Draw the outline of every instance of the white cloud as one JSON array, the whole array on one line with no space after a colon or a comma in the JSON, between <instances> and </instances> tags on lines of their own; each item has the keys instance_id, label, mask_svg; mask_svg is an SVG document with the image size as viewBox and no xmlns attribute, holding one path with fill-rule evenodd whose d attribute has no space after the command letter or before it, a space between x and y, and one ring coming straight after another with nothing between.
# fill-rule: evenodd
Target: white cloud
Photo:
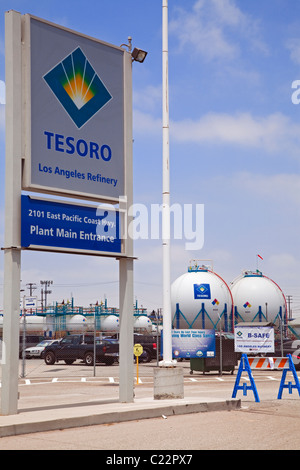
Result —
<instances>
[{"instance_id":1,"label":"white cloud","mask_svg":"<svg viewBox=\"0 0 300 470\"><path fill-rule=\"evenodd\" d=\"M295 64L299 65L300 63L300 38L292 38L288 40L286 45L289 51L290 51L290 55L291 59Z\"/></svg>"},{"instance_id":2,"label":"white cloud","mask_svg":"<svg viewBox=\"0 0 300 470\"><path fill-rule=\"evenodd\" d=\"M244 41L253 49L266 53L268 48L260 38L261 35L258 21L243 12L238 8L233 0L197 0L194 5L192 11L187 11L182 8L177 9L178 16L170 22L170 32L175 34L178 39L182 50L186 46L192 46L193 54L199 54L204 58L209 61L218 59L233 60L240 56L241 52L241 42ZM235 36L233 40L233 32Z\"/></svg>"},{"instance_id":3,"label":"white cloud","mask_svg":"<svg viewBox=\"0 0 300 470\"><path fill-rule=\"evenodd\" d=\"M205 143L236 145L257 149L261 149L270 153L286 152L286 154L293 156L299 156L300 148L300 125L292 121L291 118L279 112L264 116L255 116L248 112L231 114L227 113L209 113L200 118L195 120L187 119L180 121L170 121L170 127L171 139L176 142ZM134 130L139 133L145 133L149 136L158 134L161 130L161 120L153 118L151 115L139 111L135 111L134 116Z\"/></svg>"},{"instance_id":4,"label":"white cloud","mask_svg":"<svg viewBox=\"0 0 300 470\"><path fill-rule=\"evenodd\" d=\"M288 271L291 269L293 269L298 266L298 261L294 255L290 254L291 253L283 252L285 253L280 253L274 254L269 257L268 262L272 270L278 269L284 267L285 270Z\"/></svg>"},{"instance_id":5,"label":"white cloud","mask_svg":"<svg viewBox=\"0 0 300 470\"><path fill-rule=\"evenodd\" d=\"M140 91L134 90L133 93L133 105L139 108L150 112L155 111L158 107L161 108L162 96L162 89L161 85L157 86L149 85Z\"/></svg>"},{"instance_id":6,"label":"white cloud","mask_svg":"<svg viewBox=\"0 0 300 470\"><path fill-rule=\"evenodd\" d=\"M211 141L225 143L236 144L264 149L268 151L275 151L289 148L291 150L298 150L300 134L300 126L295 124L286 116L281 113L276 113L262 117L253 116L249 113L237 113L233 115L224 113L209 113L197 121L188 120L178 123L173 123L172 126L177 140L192 141L196 142Z\"/></svg>"},{"instance_id":7,"label":"white cloud","mask_svg":"<svg viewBox=\"0 0 300 470\"><path fill-rule=\"evenodd\" d=\"M299 195L300 181L300 174L282 174L268 175L256 174L247 172L233 174L231 184L236 184L241 190L246 191L265 201L263 202L271 201L276 207L285 208L285 214L290 210L295 210L295 216L299 211L300 199ZM295 219L298 220L298 215Z\"/></svg>"},{"instance_id":8,"label":"white cloud","mask_svg":"<svg viewBox=\"0 0 300 470\"><path fill-rule=\"evenodd\" d=\"M158 136L161 131L162 126L162 122L161 118L155 118L150 114L145 113L135 109L133 113L133 134L138 133L144 133L149 136L154 136L152 135Z\"/></svg>"}]
</instances>

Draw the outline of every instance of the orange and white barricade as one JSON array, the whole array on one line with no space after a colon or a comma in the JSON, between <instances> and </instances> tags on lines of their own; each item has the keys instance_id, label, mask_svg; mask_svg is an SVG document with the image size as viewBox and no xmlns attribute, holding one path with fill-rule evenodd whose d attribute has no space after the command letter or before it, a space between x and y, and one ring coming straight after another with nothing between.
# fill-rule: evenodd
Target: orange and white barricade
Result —
<instances>
[{"instance_id":1,"label":"orange and white barricade","mask_svg":"<svg viewBox=\"0 0 300 470\"><path fill-rule=\"evenodd\" d=\"M260 401L252 373L252 370L282 370L282 375L277 399L282 399L282 393L284 388L288 388L290 395L293 389L297 389L300 397L300 384L291 355L289 354L285 357L252 357L248 358L246 354L242 354L242 355L233 391L232 398L235 398L238 390L243 390L243 394L247 396L247 390L251 390L253 391L256 403ZM243 371L248 373L250 384L244 383L240 385L241 376ZM292 373L295 383L289 382L285 383L286 376L288 371Z\"/></svg>"},{"instance_id":2,"label":"orange and white barricade","mask_svg":"<svg viewBox=\"0 0 300 470\"><path fill-rule=\"evenodd\" d=\"M266 369L289 369L289 358L287 357L250 357L249 359L248 357L249 364L251 369L265 370Z\"/></svg>"}]
</instances>

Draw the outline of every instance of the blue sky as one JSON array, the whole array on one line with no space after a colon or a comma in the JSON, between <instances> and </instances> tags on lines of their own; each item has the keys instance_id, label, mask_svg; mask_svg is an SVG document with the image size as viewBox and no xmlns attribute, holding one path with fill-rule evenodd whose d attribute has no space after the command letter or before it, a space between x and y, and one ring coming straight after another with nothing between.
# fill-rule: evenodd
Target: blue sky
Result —
<instances>
[{"instance_id":1,"label":"blue sky","mask_svg":"<svg viewBox=\"0 0 300 470\"><path fill-rule=\"evenodd\" d=\"M292 103L292 82L300 79L300 6L298 0L169 0L170 159L171 185L171 203L205 205L205 241L202 250L185 251L185 240L172 240L172 281L185 272L191 259L212 259L215 271L229 284L245 269L256 269L256 254L264 258L259 264L260 269L280 285L286 295L293 295L293 315L300 316L300 257L299 253L300 213L300 106ZM5 79L4 62L4 12L11 9L32 14L119 46L131 35L134 45L149 51L144 64L133 63L134 156L134 201L148 206L162 201L162 92L162 15L161 1L121 0L91 0L87 7L78 1L1 0L0 59L0 161L1 174L0 197L0 240L3 247L4 211L4 155L5 149L3 83ZM41 279L51 279L54 283L50 300L68 299L73 294L76 304L85 306L107 297L110 306L118 306L118 265L116 261L99 258L24 252L22 256L22 286L32 281L38 285ZM149 310L162 307L162 249L160 240L136 240L135 245L135 299ZM3 283L3 254L0 254L0 283ZM0 289L0 309L2 302L2 289Z\"/></svg>"}]
</instances>

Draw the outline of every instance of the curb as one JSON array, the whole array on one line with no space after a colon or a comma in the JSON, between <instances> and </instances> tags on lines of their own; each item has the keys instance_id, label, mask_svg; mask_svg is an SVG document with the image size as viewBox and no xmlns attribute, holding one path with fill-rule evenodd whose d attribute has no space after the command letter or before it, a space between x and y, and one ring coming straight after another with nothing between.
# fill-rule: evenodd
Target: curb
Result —
<instances>
[{"instance_id":1,"label":"curb","mask_svg":"<svg viewBox=\"0 0 300 470\"><path fill-rule=\"evenodd\" d=\"M241 406L241 400L225 400L227 401L207 402L190 402L171 404L169 400L167 405L161 402L158 404L145 406L145 404L118 404L120 408L126 408L122 410L114 410L97 412L95 409L88 413L87 410L83 410L75 416L55 417L57 418L33 416L25 422L24 415L26 416L26 412L21 415L16 415L14 420L12 416L12 424L1 424L1 419L5 417L0 417L0 438L5 437L31 433L42 432L86 426L116 423L128 421L161 417L163 415L166 417L176 415L216 411L233 410L238 410ZM66 410L61 410L62 414L66 414Z\"/></svg>"}]
</instances>

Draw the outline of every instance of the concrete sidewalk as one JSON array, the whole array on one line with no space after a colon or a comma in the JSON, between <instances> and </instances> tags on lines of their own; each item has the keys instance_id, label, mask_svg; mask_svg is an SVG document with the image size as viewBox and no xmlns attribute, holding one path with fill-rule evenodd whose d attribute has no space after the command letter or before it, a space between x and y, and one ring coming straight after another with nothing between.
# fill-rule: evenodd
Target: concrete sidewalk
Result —
<instances>
[{"instance_id":1,"label":"concrete sidewalk","mask_svg":"<svg viewBox=\"0 0 300 470\"><path fill-rule=\"evenodd\" d=\"M121 403L115 399L104 398L87 403L72 403L68 404L64 403L59 404L59 395L56 403L49 406L23 407L21 403L17 415L0 416L0 437L10 436L30 433L77 427L137 420L157 417L193 413L226 410L239 409L241 405L240 400L236 399L228 400L205 397L189 397L181 399L154 400L148 390L140 397L135 399L133 403Z\"/></svg>"}]
</instances>

